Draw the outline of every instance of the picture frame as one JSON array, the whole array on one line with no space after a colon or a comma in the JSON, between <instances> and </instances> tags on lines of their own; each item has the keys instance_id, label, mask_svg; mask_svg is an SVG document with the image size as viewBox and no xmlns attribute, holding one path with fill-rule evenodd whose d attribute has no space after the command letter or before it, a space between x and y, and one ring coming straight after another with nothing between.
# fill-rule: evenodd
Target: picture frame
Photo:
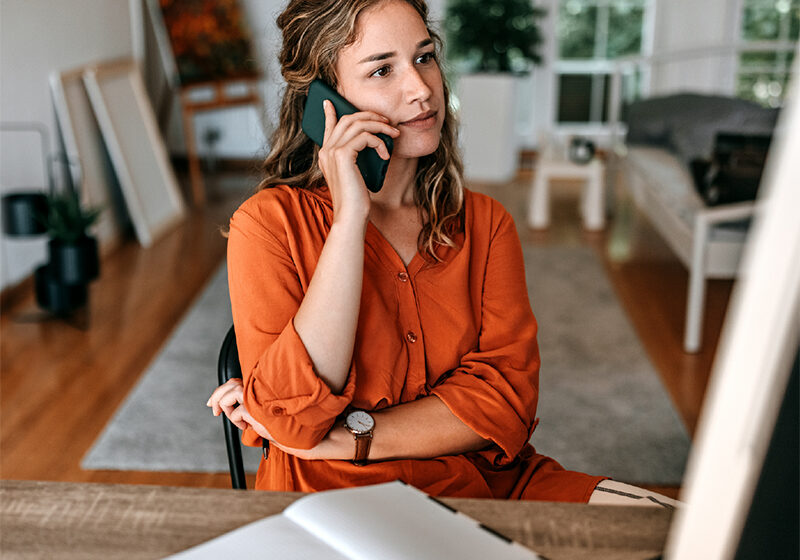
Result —
<instances>
[{"instance_id":1,"label":"picture frame","mask_svg":"<svg viewBox=\"0 0 800 560\"><path fill-rule=\"evenodd\" d=\"M182 220L186 213L185 205L158 126L156 117L148 98L141 72L137 63L130 58L91 66L84 71L83 80L112 161L137 238L142 246L148 247L159 237Z\"/></svg>"},{"instance_id":2,"label":"picture frame","mask_svg":"<svg viewBox=\"0 0 800 560\"><path fill-rule=\"evenodd\" d=\"M82 203L89 207L99 207L102 211L94 228L102 252L108 252L118 245L124 232L131 224L124 207L119 184L103 141L102 135L83 82L83 75L86 65L66 71L51 73L49 80L57 124L65 159L69 164L69 178L72 186L78 189Z\"/></svg>"}]
</instances>

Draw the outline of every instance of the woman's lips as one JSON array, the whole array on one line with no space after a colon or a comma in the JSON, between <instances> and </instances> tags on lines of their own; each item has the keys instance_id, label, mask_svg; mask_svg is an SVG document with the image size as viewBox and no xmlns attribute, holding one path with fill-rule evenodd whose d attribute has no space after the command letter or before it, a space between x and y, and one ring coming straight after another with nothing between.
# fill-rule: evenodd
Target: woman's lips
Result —
<instances>
[{"instance_id":1,"label":"woman's lips","mask_svg":"<svg viewBox=\"0 0 800 560\"><path fill-rule=\"evenodd\" d=\"M431 111L412 120L404 122L398 124L401 126L409 127L417 129L427 129L435 125L436 121L436 117L437 113L435 111Z\"/></svg>"}]
</instances>

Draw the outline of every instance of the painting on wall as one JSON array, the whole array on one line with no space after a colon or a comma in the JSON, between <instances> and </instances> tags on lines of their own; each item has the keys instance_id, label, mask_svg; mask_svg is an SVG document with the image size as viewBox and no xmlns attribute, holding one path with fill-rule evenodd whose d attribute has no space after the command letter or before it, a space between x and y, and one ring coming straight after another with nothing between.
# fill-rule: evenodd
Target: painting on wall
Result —
<instances>
[{"instance_id":1,"label":"painting on wall","mask_svg":"<svg viewBox=\"0 0 800 560\"><path fill-rule=\"evenodd\" d=\"M173 70L177 75L176 80L182 86L206 82L213 82L258 77L259 73L253 54L252 40L238 0L150 0L151 11L161 25L160 49L170 49L174 61Z\"/></svg>"}]
</instances>

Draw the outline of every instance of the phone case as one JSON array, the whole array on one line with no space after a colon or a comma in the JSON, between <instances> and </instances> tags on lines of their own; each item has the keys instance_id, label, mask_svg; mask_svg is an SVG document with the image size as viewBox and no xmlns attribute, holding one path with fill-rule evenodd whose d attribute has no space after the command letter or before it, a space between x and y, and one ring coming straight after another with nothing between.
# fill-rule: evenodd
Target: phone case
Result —
<instances>
[{"instance_id":1,"label":"phone case","mask_svg":"<svg viewBox=\"0 0 800 560\"><path fill-rule=\"evenodd\" d=\"M322 80L316 79L311 84L304 109L301 126L303 131L320 147L324 138L325 119L323 107L323 102L326 98L332 102L337 114L337 118L341 118L343 115L355 113L359 110ZM368 189L372 192L378 192L382 188L389 162L381 158L375 149L369 147L358 153L356 162ZM384 142L390 155L393 149L393 139L387 135L378 132L377 136Z\"/></svg>"}]
</instances>

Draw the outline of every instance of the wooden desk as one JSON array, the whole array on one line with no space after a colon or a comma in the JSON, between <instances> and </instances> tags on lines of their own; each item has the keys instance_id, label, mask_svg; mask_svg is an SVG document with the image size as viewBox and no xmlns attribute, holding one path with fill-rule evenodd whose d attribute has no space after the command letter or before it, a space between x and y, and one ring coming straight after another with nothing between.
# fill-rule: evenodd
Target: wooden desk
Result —
<instances>
[{"instance_id":1,"label":"wooden desk","mask_svg":"<svg viewBox=\"0 0 800 560\"><path fill-rule=\"evenodd\" d=\"M16 558L116 558L159 558L200 543L252 521L278 513L303 494L132 485L15 481L0 481L0 555L5 560ZM632 560L648 559L658 555L663 547L671 516L667 510L652 508L465 499L443 499L446 503L553 560L582 559Z\"/></svg>"}]
</instances>

